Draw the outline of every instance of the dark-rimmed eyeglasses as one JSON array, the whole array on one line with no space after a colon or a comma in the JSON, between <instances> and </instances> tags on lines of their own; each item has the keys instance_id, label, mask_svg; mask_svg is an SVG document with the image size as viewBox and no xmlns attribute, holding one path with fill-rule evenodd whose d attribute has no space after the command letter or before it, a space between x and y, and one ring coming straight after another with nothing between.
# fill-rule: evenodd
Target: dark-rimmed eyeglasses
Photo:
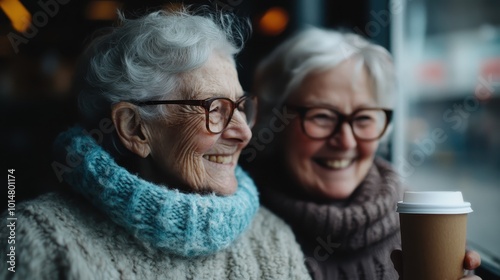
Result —
<instances>
[{"instance_id":1,"label":"dark-rimmed eyeglasses","mask_svg":"<svg viewBox=\"0 0 500 280\"><path fill-rule=\"evenodd\" d=\"M235 109L237 109L242 112L245 119L250 128L252 127L255 121L257 102L256 97L245 93L244 95L235 101L224 97L217 97L200 100L169 100L147 101L127 101L133 104L140 106L158 105L169 104L182 105L199 106L205 109L206 128L210 133L217 134L221 133L228 125L231 120Z\"/></svg>"},{"instance_id":2,"label":"dark-rimmed eyeglasses","mask_svg":"<svg viewBox=\"0 0 500 280\"><path fill-rule=\"evenodd\" d=\"M348 115L343 114L331 108L307 107L288 105L288 107L296 111L300 115L302 130L310 138L319 140L326 139L335 135L339 132L344 122L347 122L350 126L354 136L357 140L370 141L380 139L386 130L392 117L392 110L381 108L364 108L358 109Z\"/></svg>"}]
</instances>

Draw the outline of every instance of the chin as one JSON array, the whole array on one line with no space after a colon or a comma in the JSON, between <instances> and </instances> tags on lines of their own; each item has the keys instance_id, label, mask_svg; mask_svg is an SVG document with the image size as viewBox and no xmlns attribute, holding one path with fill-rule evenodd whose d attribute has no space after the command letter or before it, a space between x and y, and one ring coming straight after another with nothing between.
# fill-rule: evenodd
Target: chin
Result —
<instances>
[{"instance_id":1,"label":"chin","mask_svg":"<svg viewBox=\"0 0 500 280\"><path fill-rule=\"evenodd\" d=\"M220 182L216 184L212 184L215 186L211 188L209 189L215 193L215 194L223 196L227 196L231 195L235 193L238 187L238 184L236 178L234 178L229 180L225 180L225 182Z\"/></svg>"},{"instance_id":2,"label":"chin","mask_svg":"<svg viewBox=\"0 0 500 280\"><path fill-rule=\"evenodd\" d=\"M316 188L315 191L320 197L325 198L336 200L343 200L349 198L357 188L356 186L352 186L352 184L345 184L347 185L342 185L328 186L320 188Z\"/></svg>"}]
</instances>

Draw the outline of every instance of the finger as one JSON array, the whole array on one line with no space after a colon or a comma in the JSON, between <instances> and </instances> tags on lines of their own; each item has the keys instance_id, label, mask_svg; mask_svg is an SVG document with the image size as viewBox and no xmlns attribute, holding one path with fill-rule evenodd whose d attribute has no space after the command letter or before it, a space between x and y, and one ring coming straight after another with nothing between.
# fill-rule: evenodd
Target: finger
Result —
<instances>
[{"instance_id":1,"label":"finger","mask_svg":"<svg viewBox=\"0 0 500 280\"><path fill-rule=\"evenodd\" d=\"M473 270L480 266L481 262L481 260L480 256L477 252L473 251L467 251L465 255L464 262L464 268L469 270Z\"/></svg>"},{"instance_id":2,"label":"finger","mask_svg":"<svg viewBox=\"0 0 500 280\"><path fill-rule=\"evenodd\" d=\"M400 250L393 250L391 254L391 259L393 263L394 267L398 274L400 278L398 279L403 279L403 270L402 255L402 251Z\"/></svg>"}]
</instances>

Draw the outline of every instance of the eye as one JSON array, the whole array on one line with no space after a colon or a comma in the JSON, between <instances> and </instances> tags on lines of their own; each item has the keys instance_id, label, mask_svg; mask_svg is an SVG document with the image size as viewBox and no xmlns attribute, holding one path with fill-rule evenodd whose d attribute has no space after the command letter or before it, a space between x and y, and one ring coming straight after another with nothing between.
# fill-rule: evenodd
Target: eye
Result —
<instances>
[{"instance_id":1,"label":"eye","mask_svg":"<svg viewBox=\"0 0 500 280\"><path fill-rule=\"evenodd\" d=\"M209 113L210 111L210 113L217 112L220 110L220 106L211 106L210 109Z\"/></svg>"},{"instance_id":2,"label":"eye","mask_svg":"<svg viewBox=\"0 0 500 280\"><path fill-rule=\"evenodd\" d=\"M220 99L216 99L210 104L210 108L209 113L216 113L221 111L223 107L223 103Z\"/></svg>"},{"instance_id":3,"label":"eye","mask_svg":"<svg viewBox=\"0 0 500 280\"><path fill-rule=\"evenodd\" d=\"M327 109L316 109L316 108L308 111L305 116L305 120L313 123L319 126L330 126L334 125L337 121L337 115L333 112Z\"/></svg>"},{"instance_id":4,"label":"eye","mask_svg":"<svg viewBox=\"0 0 500 280\"><path fill-rule=\"evenodd\" d=\"M355 121L363 122L364 121L370 121L375 119L371 116L367 115L362 115L360 116L356 116Z\"/></svg>"},{"instance_id":5,"label":"eye","mask_svg":"<svg viewBox=\"0 0 500 280\"><path fill-rule=\"evenodd\" d=\"M368 126L374 124L376 121L376 116L372 113L367 112L363 112L355 116L354 121L354 123L358 126Z\"/></svg>"},{"instance_id":6,"label":"eye","mask_svg":"<svg viewBox=\"0 0 500 280\"><path fill-rule=\"evenodd\" d=\"M336 118L333 115L329 114L322 113L318 113L312 116L311 117L311 118L320 119L329 119Z\"/></svg>"}]
</instances>

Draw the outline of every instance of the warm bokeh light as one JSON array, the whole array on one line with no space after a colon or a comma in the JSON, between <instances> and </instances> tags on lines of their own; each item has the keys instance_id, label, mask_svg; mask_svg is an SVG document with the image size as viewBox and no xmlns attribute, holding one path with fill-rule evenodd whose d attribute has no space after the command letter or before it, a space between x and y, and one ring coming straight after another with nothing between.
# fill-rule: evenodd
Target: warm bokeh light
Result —
<instances>
[{"instance_id":1,"label":"warm bokeh light","mask_svg":"<svg viewBox=\"0 0 500 280\"><path fill-rule=\"evenodd\" d=\"M265 34L270 36L274 36L278 35L284 31L287 26L289 21L289 17L288 12L284 9L280 7L272 7L266 11L260 19L258 25L260 31Z\"/></svg>"},{"instance_id":2,"label":"warm bokeh light","mask_svg":"<svg viewBox=\"0 0 500 280\"><path fill-rule=\"evenodd\" d=\"M117 10L121 7L121 3L117 1L93 1L88 4L86 11L86 18L90 20L113 20L117 19Z\"/></svg>"},{"instance_id":3,"label":"warm bokeh light","mask_svg":"<svg viewBox=\"0 0 500 280\"><path fill-rule=\"evenodd\" d=\"M0 36L0 57L9 55L13 53L13 50L10 42L7 36Z\"/></svg>"},{"instance_id":4,"label":"warm bokeh light","mask_svg":"<svg viewBox=\"0 0 500 280\"><path fill-rule=\"evenodd\" d=\"M26 32L29 27L31 23L31 15L29 11L25 8L19 0L0 0L0 8L4 11L6 15L10 20L14 29L19 32Z\"/></svg>"},{"instance_id":5,"label":"warm bokeh light","mask_svg":"<svg viewBox=\"0 0 500 280\"><path fill-rule=\"evenodd\" d=\"M498 79L500 79L500 57L490 57L492 58L485 59L482 63L481 68L481 72L480 74L485 77L493 76Z\"/></svg>"},{"instance_id":6,"label":"warm bokeh light","mask_svg":"<svg viewBox=\"0 0 500 280\"><path fill-rule=\"evenodd\" d=\"M445 83L446 75L447 75L444 63L443 61L435 60L426 61L421 63L421 64L417 70L417 76L420 82L428 84L436 85L440 85Z\"/></svg>"},{"instance_id":7,"label":"warm bokeh light","mask_svg":"<svg viewBox=\"0 0 500 280\"><path fill-rule=\"evenodd\" d=\"M180 3L168 3L163 6L163 10L168 11L181 11L183 9L184 5Z\"/></svg>"}]
</instances>

